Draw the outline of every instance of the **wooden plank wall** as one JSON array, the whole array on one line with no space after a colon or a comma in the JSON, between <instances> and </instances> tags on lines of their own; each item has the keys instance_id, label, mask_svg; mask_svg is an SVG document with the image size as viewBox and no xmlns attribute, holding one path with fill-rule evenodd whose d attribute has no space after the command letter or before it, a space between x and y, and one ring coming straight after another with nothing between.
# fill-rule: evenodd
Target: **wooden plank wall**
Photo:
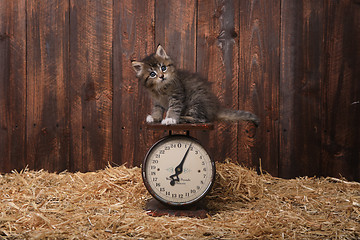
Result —
<instances>
[{"instance_id":1,"label":"wooden plank wall","mask_svg":"<svg viewBox=\"0 0 360 240\"><path fill-rule=\"evenodd\" d=\"M68 15L69 10L68 2L59 0L57 1L48 0L46 1L26 1L26 35L26 109L26 151L25 156L26 162L31 168L40 169L65 169L69 161L69 140L67 131L69 120L68 83L69 50L68 31L69 20Z\"/></svg>"},{"instance_id":2,"label":"wooden plank wall","mask_svg":"<svg viewBox=\"0 0 360 240\"><path fill-rule=\"evenodd\" d=\"M290 1L282 0L281 28L280 97L280 125L279 129L280 139L280 149L279 176L288 177L307 175L340 175L359 180L360 176L360 129L358 125L360 118L360 107L359 103L360 95L360 69L355 66L360 63L360 5L358 1L347 0L341 1Z\"/></svg>"},{"instance_id":3,"label":"wooden plank wall","mask_svg":"<svg viewBox=\"0 0 360 240\"><path fill-rule=\"evenodd\" d=\"M332 1L244 0L128 0L124 1L110 0L91 1L79 0L0 0L0 172L8 172L14 169L21 170L27 166L31 169L45 169L51 171L91 171L103 168L108 164L139 166L148 148L166 133L144 129L144 121L150 110L149 98L137 82L129 61L141 58L154 51L160 42L179 67L198 72L212 83L212 87L225 107L253 111L263 120L259 129L248 123L218 123L214 131L190 133L202 142L216 161L223 161L227 158L244 165L263 169L274 175L287 178L307 175L344 176L351 180L360 180L360 129L358 125L360 106L360 3L353 0Z\"/></svg>"},{"instance_id":4,"label":"wooden plank wall","mask_svg":"<svg viewBox=\"0 0 360 240\"><path fill-rule=\"evenodd\" d=\"M25 0L13 1L0 0L0 172L8 172L12 169L20 169L25 167L27 163L25 156L26 150L26 84L26 51L27 47L26 34L26 4Z\"/></svg>"}]
</instances>

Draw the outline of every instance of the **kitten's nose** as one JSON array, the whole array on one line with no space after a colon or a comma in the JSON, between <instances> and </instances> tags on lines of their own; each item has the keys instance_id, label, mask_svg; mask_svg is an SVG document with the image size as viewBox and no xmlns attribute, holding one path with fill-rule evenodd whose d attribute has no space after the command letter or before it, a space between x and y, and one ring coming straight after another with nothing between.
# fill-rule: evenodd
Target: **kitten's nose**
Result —
<instances>
[{"instance_id":1,"label":"kitten's nose","mask_svg":"<svg viewBox=\"0 0 360 240\"><path fill-rule=\"evenodd\" d=\"M162 73L159 77L163 80L164 80L164 75Z\"/></svg>"}]
</instances>

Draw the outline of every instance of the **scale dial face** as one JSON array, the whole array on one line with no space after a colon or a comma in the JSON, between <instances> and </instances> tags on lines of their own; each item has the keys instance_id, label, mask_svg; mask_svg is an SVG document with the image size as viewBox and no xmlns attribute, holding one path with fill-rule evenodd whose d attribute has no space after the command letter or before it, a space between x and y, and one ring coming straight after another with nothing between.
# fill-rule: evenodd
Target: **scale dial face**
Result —
<instances>
[{"instance_id":1,"label":"scale dial face","mask_svg":"<svg viewBox=\"0 0 360 240\"><path fill-rule=\"evenodd\" d=\"M210 190L214 182L215 176L215 164L211 159L206 151L196 139L182 135L175 135L164 138L156 143L152 147L148 152L144 160L142 167L142 172L143 180L147 189L154 198L165 204L173 206L182 206L191 204L196 202L203 198Z\"/></svg>"}]
</instances>

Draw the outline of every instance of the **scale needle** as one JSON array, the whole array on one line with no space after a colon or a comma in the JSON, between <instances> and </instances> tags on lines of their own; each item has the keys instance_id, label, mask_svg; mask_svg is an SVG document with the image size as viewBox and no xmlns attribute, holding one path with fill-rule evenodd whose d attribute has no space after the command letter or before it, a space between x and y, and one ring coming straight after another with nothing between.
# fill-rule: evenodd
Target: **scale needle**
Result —
<instances>
[{"instance_id":1,"label":"scale needle","mask_svg":"<svg viewBox=\"0 0 360 240\"><path fill-rule=\"evenodd\" d=\"M183 158L182 159L182 160L179 165L175 168L175 174L171 175L170 178L171 178L170 185L173 186L174 186L176 181L179 181L179 177L178 177L183 171L183 166L186 158L191 147L192 143L191 143L188 148Z\"/></svg>"}]
</instances>

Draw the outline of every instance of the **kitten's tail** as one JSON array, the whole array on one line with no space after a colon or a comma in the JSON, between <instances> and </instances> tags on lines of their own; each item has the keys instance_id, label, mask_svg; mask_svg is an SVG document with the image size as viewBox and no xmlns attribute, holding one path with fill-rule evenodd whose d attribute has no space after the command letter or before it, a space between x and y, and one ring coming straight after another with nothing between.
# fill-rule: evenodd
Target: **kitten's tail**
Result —
<instances>
[{"instance_id":1,"label":"kitten's tail","mask_svg":"<svg viewBox=\"0 0 360 240\"><path fill-rule=\"evenodd\" d=\"M218 112L217 117L217 119L221 120L230 121L237 121L241 120L246 121L251 121L257 126L259 126L260 122L260 119L254 114L250 112L240 110L226 109L222 109Z\"/></svg>"}]
</instances>

